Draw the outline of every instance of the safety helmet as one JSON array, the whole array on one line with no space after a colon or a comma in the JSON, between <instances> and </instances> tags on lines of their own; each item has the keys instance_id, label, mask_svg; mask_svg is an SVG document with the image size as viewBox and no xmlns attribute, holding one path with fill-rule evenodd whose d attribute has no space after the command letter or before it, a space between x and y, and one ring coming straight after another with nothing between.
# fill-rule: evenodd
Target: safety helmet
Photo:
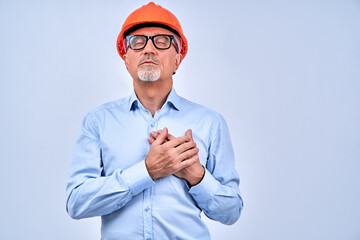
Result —
<instances>
[{"instance_id":1,"label":"safety helmet","mask_svg":"<svg viewBox=\"0 0 360 240\"><path fill-rule=\"evenodd\" d=\"M126 42L124 34L130 29L138 25L147 24L151 23L161 25L169 28L177 33L180 37L180 43L179 43L180 52L182 55L182 60L186 54L188 49L186 37L184 35L180 23L176 17L168 10L151 2L139 8L132 12L127 18L122 26L121 32L118 36L117 41L117 50L122 59L126 53L125 47Z\"/></svg>"}]
</instances>

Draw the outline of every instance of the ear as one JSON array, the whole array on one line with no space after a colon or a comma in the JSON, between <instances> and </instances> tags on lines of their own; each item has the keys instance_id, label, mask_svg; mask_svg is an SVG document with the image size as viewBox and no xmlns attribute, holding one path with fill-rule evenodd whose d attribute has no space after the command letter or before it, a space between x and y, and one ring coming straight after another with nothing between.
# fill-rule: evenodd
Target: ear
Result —
<instances>
[{"instance_id":1,"label":"ear","mask_svg":"<svg viewBox=\"0 0 360 240\"><path fill-rule=\"evenodd\" d=\"M180 54L176 54L175 59L174 69L173 72L175 73L179 67L181 63L182 59L182 55Z\"/></svg>"},{"instance_id":2,"label":"ear","mask_svg":"<svg viewBox=\"0 0 360 240\"><path fill-rule=\"evenodd\" d=\"M128 65L129 63L128 64L127 54L124 54L123 57L125 65L127 70L129 71Z\"/></svg>"}]
</instances>

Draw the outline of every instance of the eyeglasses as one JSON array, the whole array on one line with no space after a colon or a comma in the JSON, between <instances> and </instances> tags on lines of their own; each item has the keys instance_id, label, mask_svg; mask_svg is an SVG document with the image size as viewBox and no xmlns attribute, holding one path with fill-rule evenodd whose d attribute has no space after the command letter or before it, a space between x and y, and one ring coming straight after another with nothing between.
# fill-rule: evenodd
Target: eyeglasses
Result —
<instances>
[{"instance_id":1,"label":"eyeglasses","mask_svg":"<svg viewBox=\"0 0 360 240\"><path fill-rule=\"evenodd\" d=\"M149 39L151 39L154 46L158 49L165 50L170 48L171 46L171 42L173 41L177 53L179 52L177 44L175 39L173 35L170 35L161 34L152 36L138 35L132 35L126 36L126 40L127 45L126 50L128 46L129 48L133 50L139 50L144 49Z\"/></svg>"}]
</instances>

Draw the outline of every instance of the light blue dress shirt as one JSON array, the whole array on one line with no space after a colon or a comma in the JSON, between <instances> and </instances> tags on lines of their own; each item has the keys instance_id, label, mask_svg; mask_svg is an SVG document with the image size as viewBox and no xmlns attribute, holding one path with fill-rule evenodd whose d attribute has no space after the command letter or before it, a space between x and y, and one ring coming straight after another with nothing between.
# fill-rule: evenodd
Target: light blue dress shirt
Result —
<instances>
[{"instance_id":1,"label":"light blue dress shirt","mask_svg":"<svg viewBox=\"0 0 360 240\"><path fill-rule=\"evenodd\" d=\"M163 107L152 117L151 113L143 107L134 92L130 97L107 103L93 110L86 115L83 121L79 137L76 144L70 168L66 192L67 197L66 210L72 218L77 219L97 216L101 216L102 220L101 232L102 240L134 239L155 240L181 239L192 240L210 239L209 231L199 216L202 210L211 219L227 224L232 224L239 218L243 205L239 190L239 177L234 166L234 156L231 141L226 123L221 115L207 108L191 102L177 95L172 88ZM152 181L147 171L145 161L150 145L147 140L151 131L156 131L164 128L165 126L174 137L183 136L188 129L192 129L193 138L199 149L199 158L201 163L205 168L205 176L198 185L189 188L185 180L172 175Z\"/></svg>"}]
</instances>

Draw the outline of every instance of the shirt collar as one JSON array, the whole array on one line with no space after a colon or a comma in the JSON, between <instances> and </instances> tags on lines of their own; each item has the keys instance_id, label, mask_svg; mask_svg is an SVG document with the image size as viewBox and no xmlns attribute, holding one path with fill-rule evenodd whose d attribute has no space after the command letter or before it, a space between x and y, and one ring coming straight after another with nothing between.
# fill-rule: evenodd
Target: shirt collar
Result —
<instances>
[{"instance_id":1,"label":"shirt collar","mask_svg":"<svg viewBox=\"0 0 360 240\"><path fill-rule=\"evenodd\" d=\"M173 86L170 92L164 105L168 104L167 103L175 109L179 111L180 109L180 98L177 94ZM135 90L134 90L130 97L128 107L129 111L134 110L140 104L141 104L136 95Z\"/></svg>"},{"instance_id":2,"label":"shirt collar","mask_svg":"<svg viewBox=\"0 0 360 240\"><path fill-rule=\"evenodd\" d=\"M129 111L134 110L138 105L139 100L138 99L136 95L135 91L134 89L131 95L129 100L129 104L128 107Z\"/></svg>"},{"instance_id":3,"label":"shirt collar","mask_svg":"<svg viewBox=\"0 0 360 240\"><path fill-rule=\"evenodd\" d=\"M165 103L165 104L168 103L174 107L174 109L178 110L179 112L180 108L180 98L177 94L174 88L172 86L172 88L169 94Z\"/></svg>"}]
</instances>

